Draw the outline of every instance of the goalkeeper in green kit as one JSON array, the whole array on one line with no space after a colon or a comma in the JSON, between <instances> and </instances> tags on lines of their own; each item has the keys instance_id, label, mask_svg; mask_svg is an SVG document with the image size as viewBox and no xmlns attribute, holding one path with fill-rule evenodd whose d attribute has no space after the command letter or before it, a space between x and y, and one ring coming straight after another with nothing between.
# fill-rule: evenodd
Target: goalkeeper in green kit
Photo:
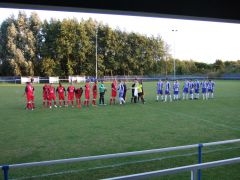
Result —
<instances>
[{"instance_id":1,"label":"goalkeeper in green kit","mask_svg":"<svg viewBox=\"0 0 240 180\"><path fill-rule=\"evenodd\" d=\"M104 102L104 95L106 91L106 86L105 88L104 84L102 80L99 86L99 90L100 96L99 101L99 105L106 105Z\"/></svg>"}]
</instances>

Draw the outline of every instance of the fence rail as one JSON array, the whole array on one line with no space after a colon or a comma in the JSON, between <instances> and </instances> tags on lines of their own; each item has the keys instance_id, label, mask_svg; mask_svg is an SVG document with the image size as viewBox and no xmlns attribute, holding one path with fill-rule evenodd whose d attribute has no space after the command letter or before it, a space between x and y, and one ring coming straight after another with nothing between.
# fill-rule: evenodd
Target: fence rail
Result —
<instances>
[{"instance_id":1,"label":"fence rail","mask_svg":"<svg viewBox=\"0 0 240 180\"><path fill-rule=\"evenodd\" d=\"M184 166L168 169L161 170L148 172L130 175L125 176L121 176L112 178L108 178L104 180L122 180L126 179L130 180L135 179L149 178L151 177L162 176L166 175L179 173L189 171L191 171L191 180L196 180L197 178L197 170L210 168L213 167L221 166L229 164L240 163L240 157L236 157L238 158L233 158L229 159L216 161L199 164Z\"/></svg>"},{"instance_id":2,"label":"fence rail","mask_svg":"<svg viewBox=\"0 0 240 180\"><path fill-rule=\"evenodd\" d=\"M11 169L22 168L38 166L44 166L68 163L80 162L87 161L97 160L115 158L126 157L133 156L150 154L166 152L181 150L196 148L198 148L198 163L201 164L202 162L202 148L205 147L225 144L234 143L240 142L240 139L232 139L234 140L229 140L214 142L198 144L188 145L183 146L171 147L156 149L147 150L130 152L119 153L102 155L92 156L74 158L64 159L54 160L35 162L23 163L19 164L1 165L0 168L3 170L4 178L6 180L8 179L8 171ZM201 178L201 172L199 171L198 175L198 179L200 180Z\"/></svg>"},{"instance_id":3,"label":"fence rail","mask_svg":"<svg viewBox=\"0 0 240 180\"><path fill-rule=\"evenodd\" d=\"M112 81L116 78L117 80L121 79L122 80L132 81L135 79L140 79L144 81L157 81L160 79L166 79L166 78L172 81L173 80L178 79L176 80L195 79L202 80L206 79L221 80L240 80L240 76L238 75L234 76L230 76L212 77L207 76L201 75L203 76L191 75L179 75L174 78L174 76L152 76L106 76L98 78L98 81L102 80L107 81ZM23 81L22 83L21 77L1 77L0 75L0 83L13 83L17 84L24 83ZM39 83L46 83L50 82L49 79L49 77L39 77ZM70 82L68 77L59 77L59 81L64 82ZM86 79L92 82L96 81L95 80L95 77L87 76Z\"/></svg>"}]
</instances>

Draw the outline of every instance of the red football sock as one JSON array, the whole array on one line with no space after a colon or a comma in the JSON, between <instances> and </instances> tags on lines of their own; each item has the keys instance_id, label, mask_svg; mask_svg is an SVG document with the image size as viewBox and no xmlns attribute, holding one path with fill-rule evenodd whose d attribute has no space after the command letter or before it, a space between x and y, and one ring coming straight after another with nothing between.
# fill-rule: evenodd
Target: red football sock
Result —
<instances>
[{"instance_id":1,"label":"red football sock","mask_svg":"<svg viewBox=\"0 0 240 180\"><path fill-rule=\"evenodd\" d=\"M81 99L79 99L79 108L81 108Z\"/></svg>"},{"instance_id":2,"label":"red football sock","mask_svg":"<svg viewBox=\"0 0 240 180\"><path fill-rule=\"evenodd\" d=\"M28 103L28 109L32 109L32 104L30 103Z\"/></svg>"}]
</instances>

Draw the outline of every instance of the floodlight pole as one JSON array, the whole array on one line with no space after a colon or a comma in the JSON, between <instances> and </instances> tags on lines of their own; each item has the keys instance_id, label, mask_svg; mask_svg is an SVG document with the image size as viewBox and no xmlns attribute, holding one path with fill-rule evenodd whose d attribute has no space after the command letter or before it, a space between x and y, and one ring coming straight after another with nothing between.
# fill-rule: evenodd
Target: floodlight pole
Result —
<instances>
[{"instance_id":1,"label":"floodlight pole","mask_svg":"<svg viewBox=\"0 0 240 180\"><path fill-rule=\"evenodd\" d=\"M176 35L175 35L178 30L177 29L173 29L172 32L174 32L174 59L173 57L174 63L174 81L176 78L176 65L175 61L176 57L176 52L175 48L176 50L175 43Z\"/></svg>"},{"instance_id":2,"label":"floodlight pole","mask_svg":"<svg viewBox=\"0 0 240 180\"><path fill-rule=\"evenodd\" d=\"M99 78L98 77L97 73L98 71L98 51L97 53L98 47L98 40L97 42L98 36L98 26L96 26L96 47L95 51L96 55L95 53L96 59L96 65L95 69L96 67L95 72L95 79Z\"/></svg>"}]
</instances>

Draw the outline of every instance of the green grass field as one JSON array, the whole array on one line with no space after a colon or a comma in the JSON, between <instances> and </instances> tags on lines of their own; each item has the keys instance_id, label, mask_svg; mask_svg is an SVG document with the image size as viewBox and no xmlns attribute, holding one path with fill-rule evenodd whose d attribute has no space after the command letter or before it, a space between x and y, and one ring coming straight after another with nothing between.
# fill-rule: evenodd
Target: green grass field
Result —
<instances>
[{"instance_id":1,"label":"green grass field","mask_svg":"<svg viewBox=\"0 0 240 180\"><path fill-rule=\"evenodd\" d=\"M240 138L240 81L216 81L216 89L215 98L207 101L199 100L188 100L164 103L155 101L155 82L144 82L146 104L130 104L131 91L128 91L127 98L128 103L124 105L102 106L78 109L74 108L66 108L46 109L42 108L42 85L35 85L36 104L37 108L33 111L24 110L25 100L23 96L24 85L0 84L0 95L1 99L0 110L0 164L9 164L49 160L115 153L168 147L225 140ZM19 179L23 178L36 179L98 179L162 169L197 163L197 149L179 151L168 153L163 153L125 158L119 158L52 166L28 168L9 170L9 177ZM236 157L240 157L240 143L217 146L203 149L203 162ZM240 164L235 164L209 169L203 171L203 179L226 179L237 180L240 176ZM190 179L190 172L161 177L161 179ZM109 102L110 89L104 98Z\"/></svg>"}]
</instances>

